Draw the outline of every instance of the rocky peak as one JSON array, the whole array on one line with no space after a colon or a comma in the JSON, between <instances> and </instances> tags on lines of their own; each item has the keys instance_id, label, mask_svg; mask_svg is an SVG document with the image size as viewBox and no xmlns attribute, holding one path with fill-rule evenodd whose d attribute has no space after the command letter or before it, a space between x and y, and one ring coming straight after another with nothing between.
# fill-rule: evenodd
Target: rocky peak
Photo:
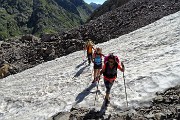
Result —
<instances>
[{"instance_id":1,"label":"rocky peak","mask_svg":"<svg viewBox=\"0 0 180 120\"><path fill-rule=\"evenodd\" d=\"M98 4L91 2L90 5L93 9L94 10L95 10L101 6L101 4Z\"/></svg>"}]
</instances>

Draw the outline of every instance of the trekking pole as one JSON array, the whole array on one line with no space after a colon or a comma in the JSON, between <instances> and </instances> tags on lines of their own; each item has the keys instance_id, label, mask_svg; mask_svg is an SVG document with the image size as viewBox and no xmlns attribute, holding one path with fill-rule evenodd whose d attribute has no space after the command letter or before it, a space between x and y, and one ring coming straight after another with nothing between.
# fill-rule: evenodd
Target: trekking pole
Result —
<instances>
[{"instance_id":1,"label":"trekking pole","mask_svg":"<svg viewBox=\"0 0 180 120\"><path fill-rule=\"evenodd\" d=\"M94 107L95 105L96 100L97 96L97 93L99 89L98 90L99 80L98 78L97 89L94 102Z\"/></svg>"},{"instance_id":2,"label":"trekking pole","mask_svg":"<svg viewBox=\"0 0 180 120\"><path fill-rule=\"evenodd\" d=\"M124 72L123 70L123 74L124 84L125 90L126 100L127 108L128 106L127 95L126 88L125 79ZM121 65L124 69L124 65L121 61Z\"/></svg>"},{"instance_id":3,"label":"trekking pole","mask_svg":"<svg viewBox=\"0 0 180 120\"><path fill-rule=\"evenodd\" d=\"M85 49L84 52L83 61L85 61Z\"/></svg>"}]
</instances>

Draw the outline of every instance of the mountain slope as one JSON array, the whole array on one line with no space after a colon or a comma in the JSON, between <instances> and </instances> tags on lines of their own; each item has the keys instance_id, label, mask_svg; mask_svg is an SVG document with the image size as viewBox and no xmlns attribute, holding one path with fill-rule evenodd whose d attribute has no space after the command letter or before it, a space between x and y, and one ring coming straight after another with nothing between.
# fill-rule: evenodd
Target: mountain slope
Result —
<instances>
[{"instance_id":1,"label":"mountain slope","mask_svg":"<svg viewBox=\"0 0 180 120\"><path fill-rule=\"evenodd\" d=\"M74 106L79 107L85 107L98 110L101 108L104 96L99 95L95 107L94 104L94 100L96 87L92 88L91 92L84 92L85 89L91 85L93 65L89 66L85 65L87 61L82 59L85 51L78 51L73 53L39 65L35 67L14 75L12 75L0 80L0 119L5 120L45 120L56 114L60 115L59 112L68 111ZM180 33L180 12L165 17L149 25L135 31L104 43L95 45L102 48L102 52L106 55L112 52L120 57L120 61L124 61L125 69L125 78L126 80L129 108L137 108L140 106L149 106L157 91L163 91L169 87L173 87L180 84L180 41L179 37ZM118 72L117 80L112 87L111 96L111 103L114 108L112 108L107 112L112 113L118 113L127 108L124 91L124 85L121 72ZM173 104L172 106L167 104L168 108L157 112L171 118L177 114L172 108L177 107ZM156 119L153 115L154 111L150 112L141 112L141 117ZM99 88L103 95L105 91L103 80L101 78ZM132 109L135 114L137 109ZM87 116L80 113L81 117ZM172 112L172 117L168 114Z\"/></svg>"},{"instance_id":2,"label":"mountain slope","mask_svg":"<svg viewBox=\"0 0 180 120\"><path fill-rule=\"evenodd\" d=\"M88 21L93 20L102 15L106 13L107 12L109 12L116 9L117 8L129 2L131 0L108 0L106 1L97 9L93 12L88 20Z\"/></svg>"},{"instance_id":3,"label":"mountain slope","mask_svg":"<svg viewBox=\"0 0 180 120\"><path fill-rule=\"evenodd\" d=\"M92 2L89 4L93 9L94 10L95 10L101 6L101 4L97 4Z\"/></svg>"},{"instance_id":4,"label":"mountain slope","mask_svg":"<svg viewBox=\"0 0 180 120\"><path fill-rule=\"evenodd\" d=\"M115 9L100 16L96 19L92 20L83 26L79 27L80 28L76 31L80 31L80 33L83 39L91 38L93 40L97 43L107 41L112 38L117 38L118 36L126 34L144 26L156 21L157 20L167 15L171 14L180 10L180 1L159 0L153 1L155 0L131 0L125 4ZM72 30L72 35L73 33L76 30Z\"/></svg>"},{"instance_id":5,"label":"mountain slope","mask_svg":"<svg viewBox=\"0 0 180 120\"><path fill-rule=\"evenodd\" d=\"M33 1L25 0L0 0L0 21L1 19L0 26L0 40L7 37L22 34L29 33L38 35L44 33L51 33L61 31L67 28L71 28L79 25L84 23L89 16L92 12L92 8L82 0L31 0Z\"/></svg>"}]
</instances>

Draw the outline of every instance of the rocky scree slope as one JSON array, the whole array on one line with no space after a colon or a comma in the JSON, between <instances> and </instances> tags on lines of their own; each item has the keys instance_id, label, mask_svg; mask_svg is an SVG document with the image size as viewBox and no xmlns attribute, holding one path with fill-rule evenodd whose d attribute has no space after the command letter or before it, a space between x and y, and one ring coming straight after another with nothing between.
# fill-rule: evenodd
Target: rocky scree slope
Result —
<instances>
[{"instance_id":1,"label":"rocky scree slope","mask_svg":"<svg viewBox=\"0 0 180 120\"><path fill-rule=\"evenodd\" d=\"M99 112L92 109L84 108L72 108L70 112L61 112L55 115L48 119L49 120L62 120L60 119L69 120L75 120L73 119L80 120L94 119L97 120L173 120L179 120L180 118L180 87L178 84L178 86L171 88L168 89L163 92L158 92L156 93L156 97L151 101L151 105L147 107L134 108L134 109L129 110L125 111L121 111L117 113L113 114L106 114L100 115Z\"/></svg>"},{"instance_id":2,"label":"rocky scree slope","mask_svg":"<svg viewBox=\"0 0 180 120\"><path fill-rule=\"evenodd\" d=\"M163 17L176 12L180 10L180 0L132 0L114 10L102 15L96 19L91 21L88 23L84 25L70 31L68 33L72 35L68 37L70 38L78 33L83 39L87 38L91 38L93 40L97 43L108 41L109 39L116 38L124 34L126 34L149 24L158 20ZM79 39L81 38L76 38Z\"/></svg>"},{"instance_id":3,"label":"rocky scree slope","mask_svg":"<svg viewBox=\"0 0 180 120\"><path fill-rule=\"evenodd\" d=\"M129 2L131 0L108 0L106 1L97 9L91 14L89 19L88 20L88 21L93 20L102 15L106 13L107 12L114 10L119 7Z\"/></svg>"}]
</instances>

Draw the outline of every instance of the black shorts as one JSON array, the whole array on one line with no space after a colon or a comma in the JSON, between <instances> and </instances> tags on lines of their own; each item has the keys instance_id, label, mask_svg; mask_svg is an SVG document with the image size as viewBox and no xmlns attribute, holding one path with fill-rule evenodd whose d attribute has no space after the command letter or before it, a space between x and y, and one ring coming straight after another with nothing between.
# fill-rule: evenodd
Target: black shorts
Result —
<instances>
[{"instance_id":1,"label":"black shorts","mask_svg":"<svg viewBox=\"0 0 180 120\"><path fill-rule=\"evenodd\" d=\"M92 58L92 53L91 53L87 54L88 61L89 60L93 59Z\"/></svg>"},{"instance_id":2,"label":"black shorts","mask_svg":"<svg viewBox=\"0 0 180 120\"><path fill-rule=\"evenodd\" d=\"M87 53L87 57L90 58L92 58L92 53Z\"/></svg>"},{"instance_id":3,"label":"black shorts","mask_svg":"<svg viewBox=\"0 0 180 120\"><path fill-rule=\"evenodd\" d=\"M94 69L102 69L102 64L98 65L94 64Z\"/></svg>"},{"instance_id":4,"label":"black shorts","mask_svg":"<svg viewBox=\"0 0 180 120\"><path fill-rule=\"evenodd\" d=\"M106 88L106 94L110 94L110 91L114 82L115 81L109 82L109 81L104 79L104 83Z\"/></svg>"}]
</instances>

